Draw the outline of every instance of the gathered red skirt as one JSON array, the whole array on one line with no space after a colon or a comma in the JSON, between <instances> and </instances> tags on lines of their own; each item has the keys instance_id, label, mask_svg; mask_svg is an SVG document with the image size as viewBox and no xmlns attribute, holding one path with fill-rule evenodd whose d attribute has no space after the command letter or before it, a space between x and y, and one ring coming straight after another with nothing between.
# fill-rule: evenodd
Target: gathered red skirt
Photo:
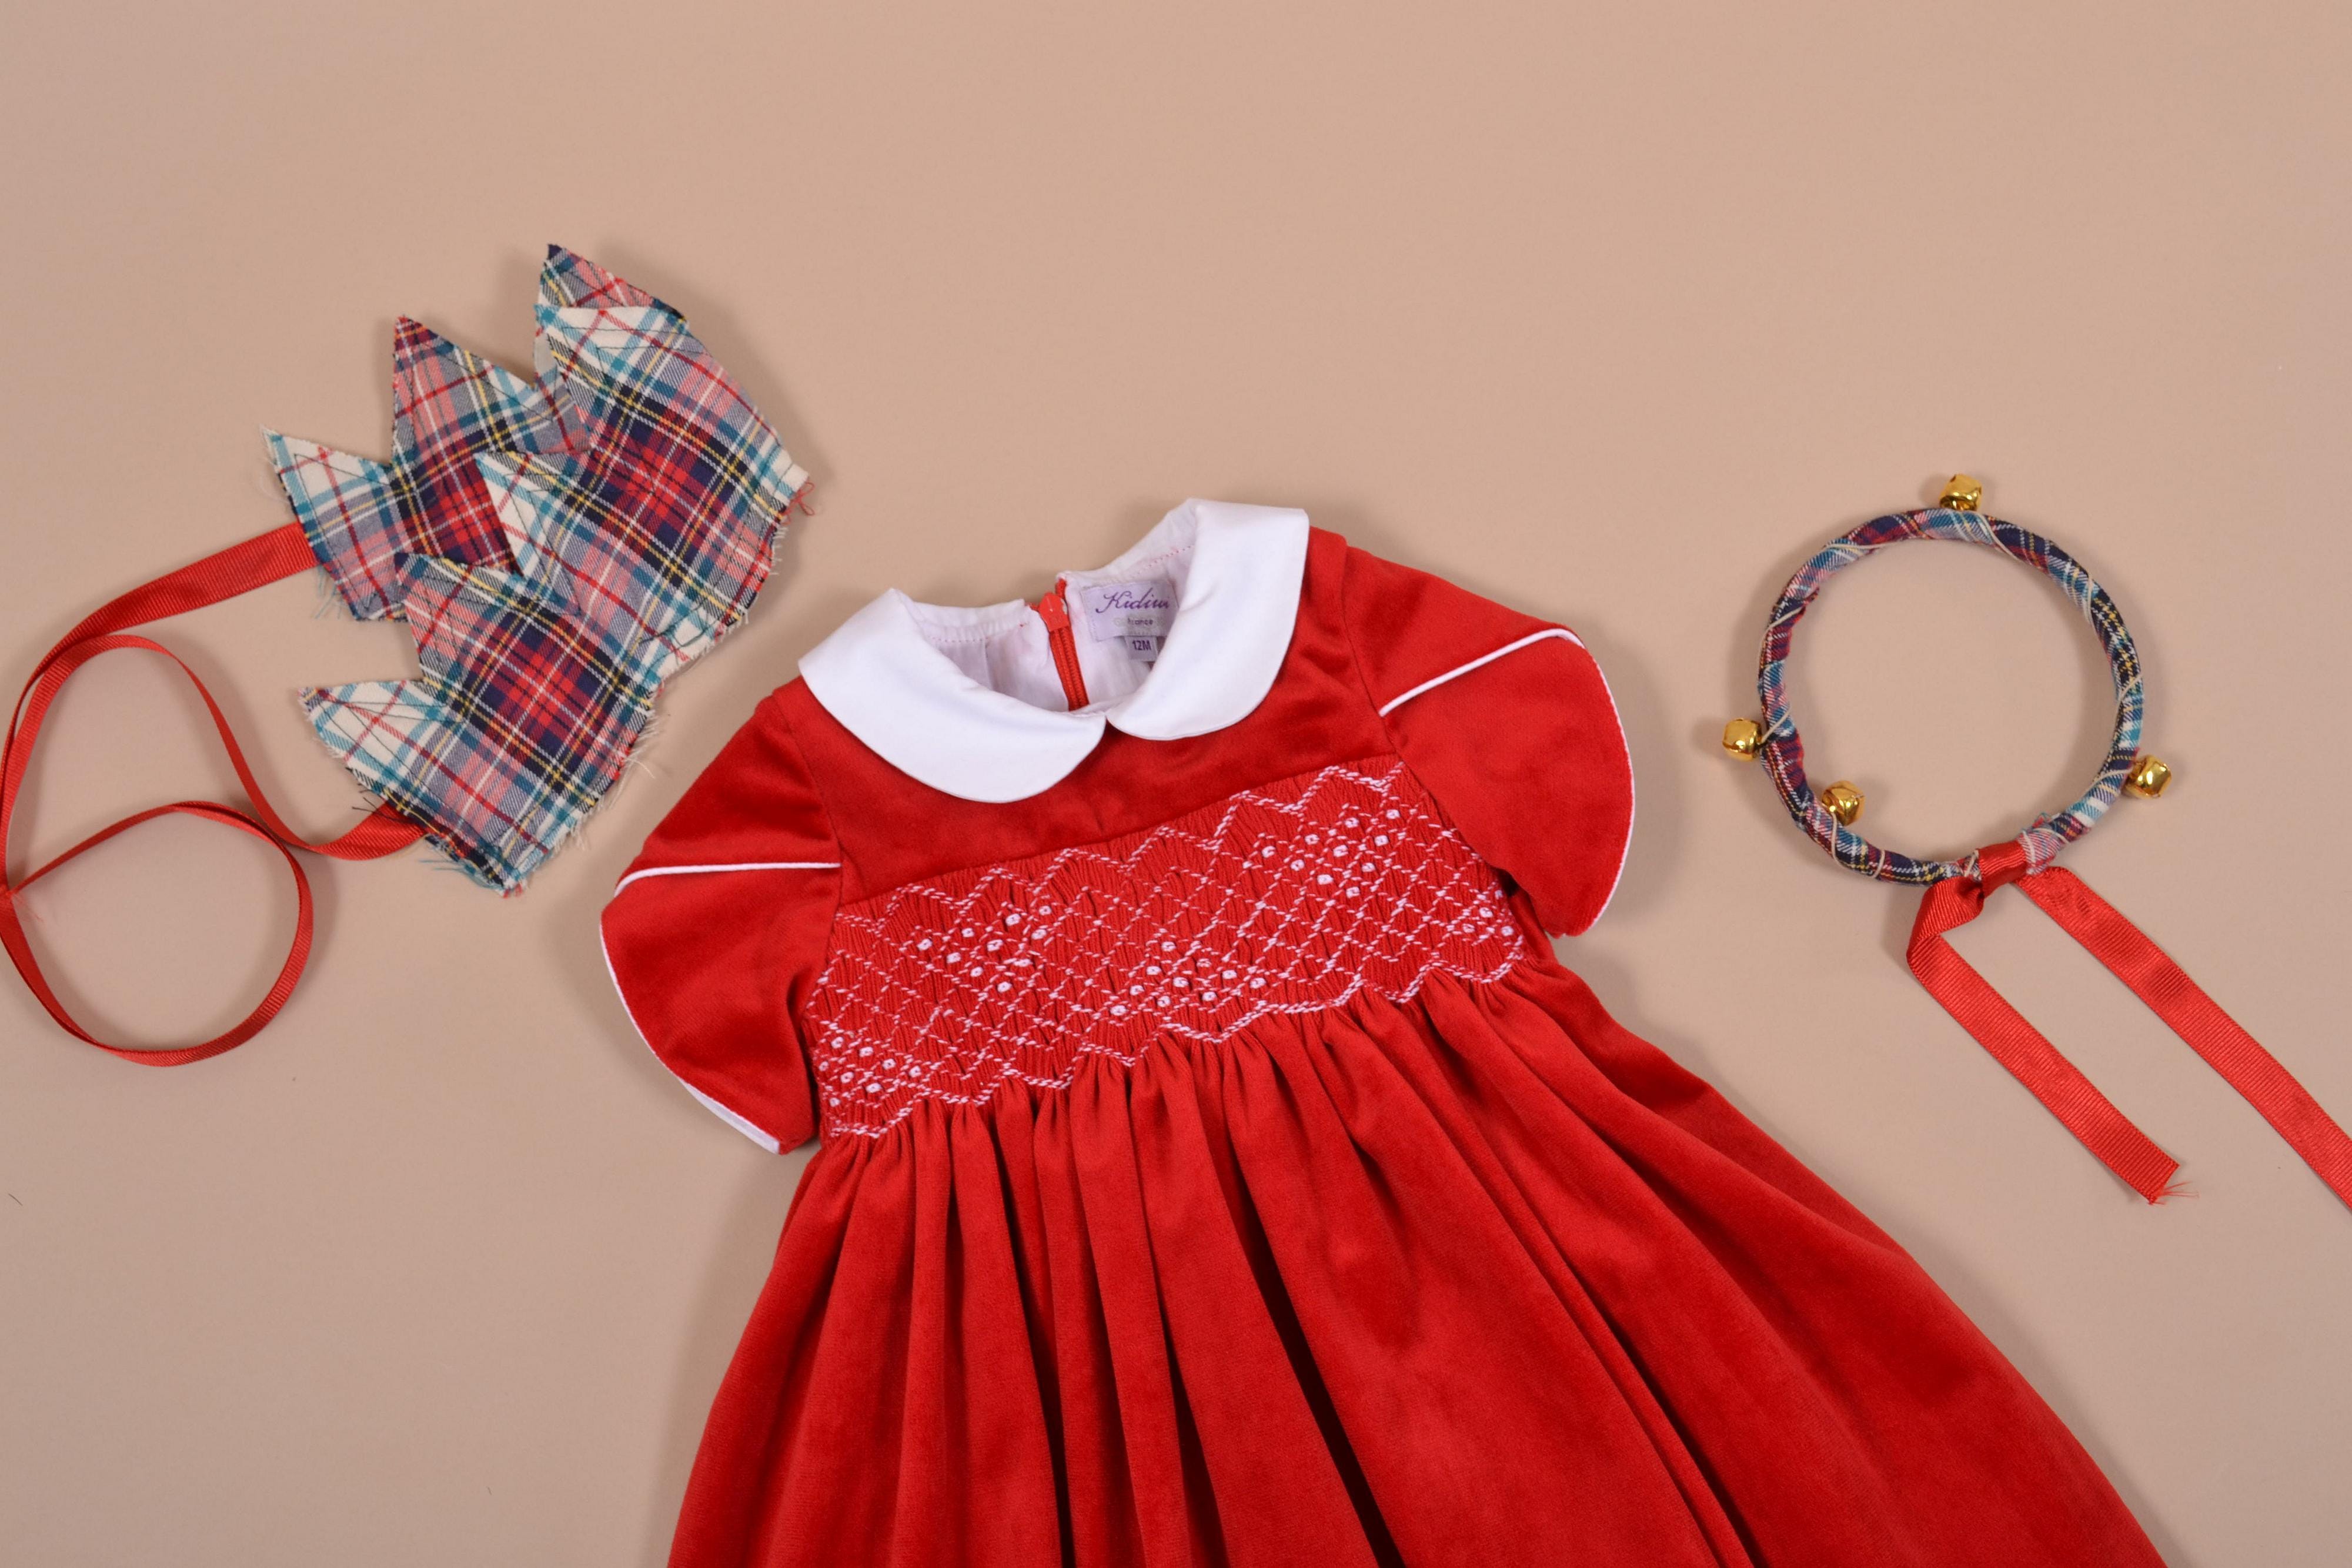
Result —
<instances>
[{"instance_id":1,"label":"gathered red skirt","mask_svg":"<svg viewBox=\"0 0 2352 1568\"><path fill-rule=\"evenodd\" d=\"M1105 1568L1779 1564L1816 1568L2158 1564L2158 1554L2090 1458L2017 1372L1898 1246L1690 1073L1613 1022L1578 978L1540 955L1490 983L1434 976L1414 998L1271 1017L1214 1044L1163 1040L1133 1066L1093 1060L1066 1090L1009 1084L981 1104L927 1103L880 1136L836 1136L807 1167L767 1283L714 1406L681 1515L673 1563Z\"/></svg>"}]
</instances>

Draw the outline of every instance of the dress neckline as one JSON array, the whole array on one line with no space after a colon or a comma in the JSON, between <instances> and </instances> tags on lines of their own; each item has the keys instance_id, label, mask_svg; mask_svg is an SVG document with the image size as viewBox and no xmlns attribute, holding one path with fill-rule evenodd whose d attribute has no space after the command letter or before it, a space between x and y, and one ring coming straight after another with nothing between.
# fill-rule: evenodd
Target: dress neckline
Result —
<instances>
[{"instance_id":1,"label":"dress neckline","mask_svg":"<svg viewBox=\"0 0 2352 1568\"><path fill-rule=\"evenodd\" d=\"M1074 709L1045 706L975 674L1000 671L1014 685L1025 684L1046 642L1037 610L1019 600L982 607L934 606L891 589L869 602L800 661L800 676L822 707L882 758L921 782L963 799L998 802L1029 798L1066 779L1112 728L1140 739L1167 740L1209 733L1244 718L1269 692L1289 645L1303 583L1309 528L1302 511L1192 499L1171 510L1139 542L1105 567L1060 574L1064 591L1150 578L1171 580L1174 601L1159 655L1130 691Z\"/></svg>"}]
</instances>

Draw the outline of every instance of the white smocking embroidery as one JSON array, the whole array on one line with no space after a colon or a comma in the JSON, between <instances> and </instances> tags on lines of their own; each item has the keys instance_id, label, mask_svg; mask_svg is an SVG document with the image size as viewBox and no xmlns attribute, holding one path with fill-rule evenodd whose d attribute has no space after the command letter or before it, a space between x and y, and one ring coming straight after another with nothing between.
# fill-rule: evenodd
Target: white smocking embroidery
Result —
<instances>
[{"instance_id":1,"label":"white smocking embroidery","mask_svg":"<svg viewBox=\"0 0 2352 1568\"><path fill-rule=\"evenodd\" d=\"M1268 1015L1328 1010L1367 990L1396 1001L1410 999L1433 973L1485 981L1507 971L1528 950L1497 878L1445 822L1398 759L1339 765L1256 788L1140 833L905 885L840 912L829 960L810 996L811 1052L827 1133L882 1134L927 1100L977 1103L1011 1081L1043 1089L1066 1088L1089 1055L1130 1066L1162 1037L1218 1040Z\"/></svg>"}]
</instances>

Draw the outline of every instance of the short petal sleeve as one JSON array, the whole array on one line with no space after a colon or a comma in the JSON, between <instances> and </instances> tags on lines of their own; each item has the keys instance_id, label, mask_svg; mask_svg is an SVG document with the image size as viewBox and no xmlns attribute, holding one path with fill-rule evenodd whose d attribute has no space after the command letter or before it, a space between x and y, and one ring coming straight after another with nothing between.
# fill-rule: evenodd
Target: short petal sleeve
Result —
<instances>
[{"instance_id":1,"label":"short petal sleeve","mask_svg":"<svg viewBox=\"0 0 2352 1568\"><path fill-rule=\"evenodd\" d=\"M1350 549L1343 590L1349 631L1367 689L1404 760L1479 855L1517 883L1545 929L1556 935L1580 934L1596 920L1614 893L1634 815L1630 755L1606 681L1583 643L1566 628L1508 609L1433 576Z\"/></svg>"},{"instance_id":2,"label":"short petal sleeve","mask_svg":"<svg viewBox=\"0 0 2352 1568\"><path fill-rule=\"evenodd\" d=\"M656 1056L709 1109L771 1151L799 1145L815 1131L814 1090L795 1017L824 956L840 886L839 852L823 805L785 720L772 698L761 705L652 833L607 902L601 922L606 961L632 1022Z\"/></svg>"}]
</instances>

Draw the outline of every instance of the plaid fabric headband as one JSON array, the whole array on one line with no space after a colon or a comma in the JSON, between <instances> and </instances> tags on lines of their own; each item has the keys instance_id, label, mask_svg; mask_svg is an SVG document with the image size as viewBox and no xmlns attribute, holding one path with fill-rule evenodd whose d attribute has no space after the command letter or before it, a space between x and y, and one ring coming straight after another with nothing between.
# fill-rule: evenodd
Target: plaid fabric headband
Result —
<instances>
[{"instance_id":1,"label":"plaid fabric headband","mask_svg":"<svg viewBox=\"0 0 2352 1568\"><path fill-rule=\"evenodd\" d=\"M2292 1075L2138 929L2054 860L2061 850L2097 823L2122 790L2154 798L2168 785L2170 769L2138 748L2147 708L2144 676L2134 642L2114 601L2074 558L2047 538L1981 513L1979 486L1958 475L1937 507L1880 517L1830 542L1792 576L1768 618L1759 670L1761 720L1735 719L1725 728L1724 747L1740 758L1759 758L1797 825L1841 864L1869 877L1927 887L1907 950L1908 967L1934 998L2119 1177L2153 1203L2171 1194L2178 1164L2142 1133L1948 945L1946 934L1977 917L1990 894L2011 883L2100 960L2258 1109L2342 1200L2352 1206L2352 1142ZM2061 811L2038 817L2013 838L1948 860L1920 860L1880 847L1851 829L1863 809L1863 796L1843 780L1816 794L1805 773L1803 743L1789 702L1784 673L1798 623L1832 575L1890 544L1916 539L1954 541L1999 550L2043 572L2066 594L2102 640L2118 702L2109 751L2084 796Z\"/></svg>"},{"instance_id":2,"label":"plaid fabric headband","mask_svg":"<svg viewBox=\"0 0 2352 1568\"><path fill-rule=\"evenodd\" d=\"M19 696L0 774L0 852L43 716L70 673L99 653L127 646L169 652L126 630L317 567L357 618L401 620L415 641L421 676L310 689L301 697L315 731L379 804L352 832L315 843L293 831L268 804L216 706L204 696L252 805L175 801L118 822L17 880L0 879L0 940L48 1013L76 1037L142 1064L169 1065L217 1054L259 1031L291 993L310 946L310 891L295 849L346 859L377 858L425 838L484 886L513 893L607 796L648 727L661 685L739 624L768 576L774 539L808 478L676 310L620 277L553 246L540 276L532 379L506 371L404 318L394 331L393 459L383 464L267 431L265 439L296 521L132 590L94 612L47 654ZM266 838L287 859L299 888L298 934L275 988L240 1025L215 1039L173 1051L118 1051L73 1021L39 973L17 907L23 891L64 862L136 823L173 812L196 814Z\"/></svg>"}]
</instances>

